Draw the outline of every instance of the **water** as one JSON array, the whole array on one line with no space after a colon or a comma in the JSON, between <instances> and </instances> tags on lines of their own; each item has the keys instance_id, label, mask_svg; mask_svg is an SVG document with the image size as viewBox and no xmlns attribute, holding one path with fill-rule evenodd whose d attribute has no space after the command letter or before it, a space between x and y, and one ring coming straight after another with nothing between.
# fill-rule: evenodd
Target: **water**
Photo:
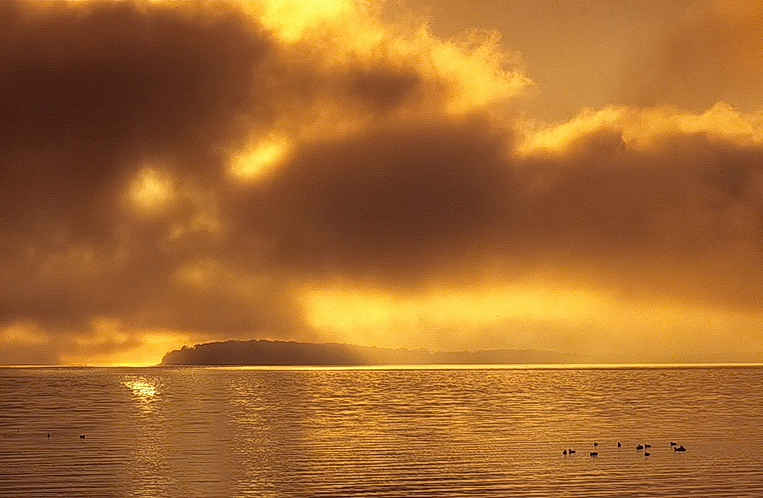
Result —
<instances>
[{"instance_id":1,"label":"water","mask_svg":"<svg viewBox=\"0 0 763 498\"><path fill-rule=\"evenodd\" d=\"M313 369L148 368L0 368L0 497L463 497L760 497L763 492L763 368L756 367L708 368L487 369ZM651 457L634 448L638 443L651 443ZM685 454L672 451L670 441L686 446ZM562 455L564 448L576 448L576 455ZM588 456L596 441L599 457Z\"/></svg>"}]
</instances>

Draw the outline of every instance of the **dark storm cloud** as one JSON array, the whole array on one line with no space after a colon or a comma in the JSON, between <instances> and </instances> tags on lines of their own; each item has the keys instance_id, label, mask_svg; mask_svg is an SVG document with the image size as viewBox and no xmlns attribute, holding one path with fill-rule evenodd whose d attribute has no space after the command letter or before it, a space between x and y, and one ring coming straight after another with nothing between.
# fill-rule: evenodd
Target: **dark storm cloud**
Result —
<instances>
[{"instance_id":1,"label":"dark storm cloud","mask_svg":"<svg viewBox=\"0 0 763 498\"><path fill-rule=\"evenodd\" d=\"M174 223L188 221L197 209L188 198L174 204L177 211L162 219L145 222L129 218L121 209L126 187L145 162L158 162L183 178L180 185L221 177L225 173L219 147L238 141L256 125L265 125L272 116L271 104L257 78L272 49L272 42L241 12L222 3L209 6L190 2L182 8L133 2L98 2L86 3L9 1L0 3L0 138L0 182L0 225L4 242L2 253L2 319L6 324L20 317L67 324L63 329L82 329L92 316L121 316L141 323L146 315L155 315L155 326L172 326L177 317L198 317L202 308L228 309L227 297L182 295L168 300L176 267L188 251L201 258L210 250L205 241L183 248L166 243L166 230ZM218 322L224 329L235 324Z\"/></svg>"},{"instance_id":2,"label":"dark storm cloud","mask_svg":"<svg viewBox=\"0 0 763 498\"><path fill-rule=\"evenodd\" d=\"M0 37L0 137L0 166L3 180L2 225L29 223L31 218L51 218L91 230L104 229L98 225L115 193L113 189L144 156L171 159L191 170L216 159L212 147L242 131L239 115L257 112L264 119L268 112L252 93L253 78L268 49L268 39L256 34L240 13L222 7L203 10L192 5L182 10L124 2L103 2L81 5L12 1L0 4L4 28Z\"/></svg>"},{"instance_id":3,"label":"dark storm cloud","mask_svg":"<svg viewBox=\"0 0 763 498\"><path fill-rule=\"evenodd\" d=\"M556 268L562 273L585 275L589 281L640 289L645 295L652 291L703 301L717 301L729 288L728 280L744 269L758 276L760 272L747 250L763 246L763 147L714 138L705 133L664 133L654 145L640 148L625 144L622 130L606 127L579 134L563 152L512 158L510 134L501 134L477 119L456 122L384 128L303 149L259 185L238 194L230 204L240 247L251 247L254 240L269 248L272 264L298 274L378 279L396 287L459 280L466 274L476 276L496 262L503 264L503 274L490 276L510 282L537 268ZM717 271L691 270L692 265L712 264ZM741 304L749 306L754 293L745 291ZM694 280L705 280L706 286L691 285ZM755 282L747 290L761 287Z\"/></svg>"},{"instance_id":4,"label":"dark storm cloud","mask_svg":"<svg viewBox=\"0 0 763 498\"><path fill-rule=\"evenodd\" d=\"M457 264L471 253L487 250L496 230L510 230L514 184L511 171L504 157L504 141L481 120L467 120L462 122L408 123L403 126L382 127L372 131L306 147L259 185L244 193L232 205L239 224L238 233L258 238L264 237L272 242L275 262L295 267L306 272L346 273L384 278L415 279L436 270L441 271L444 264Z\"/></svg>"}]
</instances>

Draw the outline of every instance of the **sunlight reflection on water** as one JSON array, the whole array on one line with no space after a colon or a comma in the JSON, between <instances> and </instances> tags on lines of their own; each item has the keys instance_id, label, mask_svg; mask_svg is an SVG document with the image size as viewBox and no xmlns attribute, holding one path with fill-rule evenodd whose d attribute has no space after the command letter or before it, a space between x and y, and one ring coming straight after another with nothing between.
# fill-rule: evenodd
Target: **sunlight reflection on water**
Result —
<instances>
[{"instance_id":1,"label":"sunlight reflection on water","mask_svg":"<svg viewBox=\"0 0 763 498\"><path fill-rule=\"evenodd\" d=\"M256 496L260 497L367 496L393 497L614 496L758 496L763 486L763 459L759 450L763 441L763 368L704 368L486 369L412 369L58 368L0 369L0 497L95 496L134 497ZM668 442L676 440L690 451L675 453ZM648 457L634 445L652 443ZM577 448L575 455L562 455L564 448ZM593 441L600 456L592 459Z\"/></svg>"},{"instance_id":2,"label":"sunlight reflection on water","mask_svg":"<svg viewBox=\"0 0 763 498\"><path fill-rule=\"evenodd\" d=\"M122 385L130 388L137 397L145 399L155 397L158 393L158 386L155 380L144 377L134 377L130 376L122 381Z\"/></svg>"}]
</instances>

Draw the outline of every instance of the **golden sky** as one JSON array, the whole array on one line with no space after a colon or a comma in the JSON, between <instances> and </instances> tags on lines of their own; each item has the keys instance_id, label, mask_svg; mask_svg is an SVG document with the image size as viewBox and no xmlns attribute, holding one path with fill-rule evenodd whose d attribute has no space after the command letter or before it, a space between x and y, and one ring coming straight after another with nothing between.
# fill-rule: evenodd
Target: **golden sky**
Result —
<instances>
[{"instance_id":1,"label":"golden sky","mask_svg":"<svg viewBox=\"0 0 763 498\"><path fill-rule=\"evenodd\" d=\"M445 350L509 348L568 352L576 361L763 361L763 64L763 3L743 0L587 1L346 0L92 1L7 0L0 7L0 364L156 364L167 350L212 340L267 338Z\"/></svg>"}]
</instances>

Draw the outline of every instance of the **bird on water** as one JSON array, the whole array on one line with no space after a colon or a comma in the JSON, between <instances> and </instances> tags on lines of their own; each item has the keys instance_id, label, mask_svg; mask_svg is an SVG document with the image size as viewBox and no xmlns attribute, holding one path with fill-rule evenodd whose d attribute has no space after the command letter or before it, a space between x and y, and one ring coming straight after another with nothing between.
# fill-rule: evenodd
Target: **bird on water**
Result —
<instances>
[{"instance_id":1,"label":"bird on water","mask_svg":"<svg viewBox=\"0 0 763 498\"><path fill-rule=\"evenodd\" d=\"M686 448L682 445L681 445L677 447L672 448L674 449L674 451L682 452L686 451Z\"/></svg>"}]
</instances>

